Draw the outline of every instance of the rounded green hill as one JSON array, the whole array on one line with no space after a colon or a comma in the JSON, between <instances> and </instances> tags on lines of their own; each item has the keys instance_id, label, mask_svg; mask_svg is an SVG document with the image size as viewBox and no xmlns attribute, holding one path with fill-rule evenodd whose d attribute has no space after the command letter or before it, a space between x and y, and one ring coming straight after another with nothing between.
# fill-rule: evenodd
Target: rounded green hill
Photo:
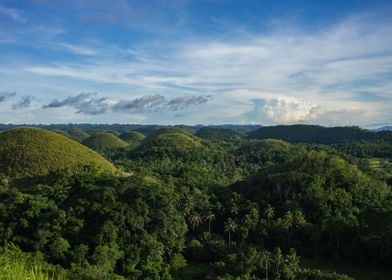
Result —
<instances>
[{"instance_id":1,"label":"rounded green hill","mask_svg":"<svg viewBox=\"0 0 392 280\"><path fill-rule=\"evenodd\" d=\"M58 133L36 128L30 128L26 127L13 129L0 133L0 176L6 176L14 178L21 177L46 175L52 172L65 169L69 169L73 171L80 170L83 166L91 164L105 171L112 172L116 170L113 165L95 152L72 140Z\"/></svg>"},{"instance_id":2,"label":"rounded green hill","mask_svg":"<svg viewBox=\"0 0 392 280\"><path fill-rule=\"evenodd\" d=\"M180 149L187 148L192 148L201 146L201 139L189 132L183 129L175 128L163 128L155 131L148 136L143 142L142 148L146 148L155 147Z\"/></svg>"},{"instance_id":3,"label":"rounded green hill","mask_svg":"<svg viewBox=\"0 0 392 280\"><path fill-rule=\"evenodd\" d=\"M128 143L125 142L113 134L112 133L102 132L97 132L86 139L82 142L84 145L94 150L100 151L110 149L120 148L127 147Z\"/></svg>"},{"instance_id":4,"label":"rounded green hill","mask_svg":"<svg viewBox=\"0 0 392 280\"><path fill-rule=\"evenodd\" d=\"M89 136L89 134L88 134L82 130L78 128L73 128L68 131L69 136L73 139L79 142L81 142L88 138Z\"/></svg>"},{"instance_id":5,"label":"rounded green hill","mask_svg":"<svg viewBox=\"0 0 392 280\"><path fill-rule=\"evenodd\" d=\"M233 141L240 140L245 137L245 133L238 132L230 129L213 127L203 127L195 134L202 139L212 140Z\"/></svg>"},{"instance_id":6,"label":"rounded green hill","mask_svg":"<svg viewBox=\"0 0 392 280\"><path fill-rule=\"evenodd\" d=\"M265 139L261 140L254 140L244 143L238 148L236 152L237 156L244 157L250 162L259 164L261 162L267 163L268 162L283 162L287 157L290 153L292 149L292 145L286 142L280 140L272 139Z\"/></svg>"},{"instance_id":7,"label":"rounded green hill","mask_svg":"<svg viewBox=\"0 0 392 280\"><path fill-rule=\"evenodd\" d=\"M144 134L141 133L136 131L125 131L127 132L123 132L119 137L121 139L126 142L138 142L142 141L145 137Z\"/></svg>"},{"instance_id":8,"label":"rounded green hill","mask_svg":"<svg viewBox=\"0 0 392 280\"><path fill-rule=\"evenodd\" d=\"M281 140L275 139L263 139L261 140L253 140L246 144L248 145L245 145L249 147L252 149L256 150L260 149L279 150L287 150L292 146L289 143Z\"/></svg>"}]
</instances>

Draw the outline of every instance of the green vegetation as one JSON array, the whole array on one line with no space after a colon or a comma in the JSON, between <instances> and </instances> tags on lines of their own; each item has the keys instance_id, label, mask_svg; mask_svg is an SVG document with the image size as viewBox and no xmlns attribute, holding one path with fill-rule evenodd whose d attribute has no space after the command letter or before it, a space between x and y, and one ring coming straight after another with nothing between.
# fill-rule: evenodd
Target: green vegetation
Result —
<instances>
[{"instance_id":1,"label":"green vegetation","mask_svg":"<svg viewBox=\"0 0 392 280\"><path fill-rule=\"evenodd\" d=\"M301 144L274 139L246 139L215 138L217 130L213 130L213 141L201 138L186 129L175 127L162 128L150 127L150 134L136 145L100 149L124 174L120 176L85 167L77 173L56 169L48 176L34 175L34 181L0 181L0 245L3 249L18 252L20 257L0 259L0 272L14 266L13 259L21 260L20 270L28 276L38 271L47 279L54 276L60 279L249 279L310 280L391 279L390 264L392 260L392 201L389 145L392 141L385 139L355 141L348 137L346 142L327 144L313 143ZM5 135L19 139L30 139L31 129L21 128L0 133L0 140ZM18 170L9 152L7 160L3 161L2 170ZM79 144L61 135L36 129L46 135ZM8 140L0 143L12 151L14 146L2 144L14 141ZM35 165L30 164L32 172L34 168L41 169L34 160ZM50 145L59 150L60 146Z\"/></svg>"},{"instance_id":2,"label":"green vegetation","mask_svg":"<svg viewBox=\"0 0 392 280\"><path fill-rule=\"evenodd\" d=\"M147 136L142 145L144 150L149 149L161 148L176 149L180 150L183 149L190 149L201 146L201 139L200 139L191 133L186 130L178 128L162 128L156 130Z\"/></svg>"},{"instance_id":3,"label":"green vegetation","mask_svg":"<svg viewBox=\"0 0 392 280\"><path fill-rule=\"evenodd\" d=\"M39 251L47 261L61 265L67 269L71 279L120 279L115 274L121 274L131 279L168 279L170 262L182 249L184 245L183 236L186 230L186 225L183 217L177 208L179 198L171 189L136 176L124 178L97 174L92 169L85 172L70 176L66 173L58 173L44 183L41 182L28 187L13 188L0 194L0 233L2 245L12 242L25 251L35 252Z\"/></svg>"},{"instance_id":4,"label":"green vegetation","mask_svg":"<svg viewBox=\"0 0 392 280\"><path fill-rule=\"evenodd\" d=\"M88 138L89 136L89 134L88 134L82 130L78 128L75 128L68 130L68 133L70 137L79 142L81 142Z\"/></svg>"},{"instance_id":5,"label":"green vegetation","mask_svg":"<svg viewBox=\"0 0 392 280\"><path fill-rule=\"evenodd\" d=\"M114 171L114 166L96 153L63 135L57 133L35 128L16 128L0 133L0 176L15 178L41 176L46 175L52 172L64 169L68 169L72 171L80 170L85 165L94 165L99 168L110 172Z\"/></svg>"},{"instance_id":6,"label":"green vegetation","mask_svg":"<svg viewBox=\"0 0 392 280\"><path fill-rule=\"evenodd\" d=\"M58 129L55 129L51 130L51 131L59 134L65 136L69 137L70 136L67 131L62 130Z\"/></svg>"},{"instance_id":7,"label":"green vegetation","mask_svg":"<svg viewBox=\"0 0 392 280\"><path fill-rule=\"evenodd\" d=\"M380 141L378 140L392 141L392 132L388 131L376 132L363 129L356 127L325 127L313 125L277 125L279 126L261 127L255 131L248 133L249 138L256 139L264 139L271 138L284 140L289 142L302 143L313 143L328 144L363 141Z\"/></svg>"},{"instance_id":8,"label":"green vegetation","mask_svg":"<svg viewBox=\"0 0 392 280\"><path fill-rule=\"evenodd\" d=\"M211 127L202 127L196 134L199 138L210 140L214 140L233 141L242 139L245 135L245 133L237 132L230 129Z\"/></svg>"},{"instance_id":9,"label":"green vegetation","mask_svg":"<svg viewBox=\"0 0 392 280\"><path fill-rule=\"evenodd\" d=\"M143 140L145 137L142 133L135 131L127 131L120 134L119 138L126 142L131 143L139 142Z\"/></svg>"},{"instance_id":10,"label":"green vegetation","mask_svg":"<svg viewBox=\"0 0 392 280\"><path fill-rule=\"evenodd\" d=\"M104 151L110 149L123 148L128 146L128 144L119 138L115 135L111 133L105 132L99 132L92 135L83 141L82 143L86 146L94 150L99 151Z\"/></svg>"},{"instance_id":11,"label":"green vegetation","mask_svg":"<svg viewBox=\"0 0 392 280\"><path fill-rule=\"evenodd\" d=\"M9 280L61 280L66 278L62 276L62 270L46 263L41 260L39 256L35 256L30 254L24 253L17 247L12 245L6 245L4 248L0 249L0 279Z\"/></svg>"}]
</instances>

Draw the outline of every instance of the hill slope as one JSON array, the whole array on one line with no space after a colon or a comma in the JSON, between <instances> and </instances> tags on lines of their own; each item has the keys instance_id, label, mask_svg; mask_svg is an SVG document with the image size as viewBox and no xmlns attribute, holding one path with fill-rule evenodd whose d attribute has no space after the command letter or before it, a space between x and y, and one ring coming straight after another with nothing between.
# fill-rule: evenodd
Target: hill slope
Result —
<instances>
[{"instance_id":1,"label":"hill slope","mask_svg":"<svg viewBox=\"0 0 392 280\"><path fill-rule=\"evenodd\" d=\"M142 133L135 131L127 131L120 134L119 138L126 142L137 142L142 141L145 137Z\"/></svg>"},{"instance_id":2,"label":"hill slope","mask_svg":"<svg viewBox=\"0 0 392 280\"><path fill-rule=\"evenodd\" d=\"M230 129L213 127L203 127L195 134L199 137L203 139L212 140L217 140L230 141L239 140L245 136L245 134L240 132L235 131Z\"/></svg>"},{"instance_id":3,"label":"hill slope","mask_svg":"<svg viewBox=\"0 0 392 280\"><path fill-rule=\"evenodd\" d=\"M94 150L104 150L109 149L120 148L128 146L128 144L113 134L112 133L102 132L98 132L85 139L82 143L86 146Z\"/></svg>"},{"instance_id":4,"label":"hill slope","mask_svg":"<svg viewBox=\"0 0 392 280\"><path fill-rule=\"evenodd\" d=\"M89 134L88 134L82 130L78 128L73 128L69 130L68 133L71 138L79 142L81 142L88 138L89 136Z\"/></svg>"},{"instance_id":5,"label":"hill slope","mask_svg":"<svg viewBox=\"0 0 392 280\"><path fill-rule=\"evenodd\" d=\"M188 149L198 147L201 145L201 139L200 139L191 133L186 130L178 128L162 128L158 129L149 135L143 142L141 148L145 150L145 149L158 148L172 148L180 150L183 149Z\"/></svg>"},{"instance_id":6,"label":"hill slope","mask_svg":"<svg viewBox=\"0 0 392 280\"><path fill-rule=\"evenodd\" d=\"M248 133L249 138L254 139L269 139L267 138L279 139L290 142L314 143L329 144L364 140L368 141L379 140L392 140L392 132L375 132L355 127L325 127L314 125L277 125L279 126L262 127L252 132Z\"/></svg>"},{"instance_id":7,"label":"hill slope","mask_svg":"<svg viewBox=\"0 0 392 280\"><path fill-rule=\"evenodd\" d=\"M31 127L13 129L0 133L0 175L5 176L15 177L36 176L45 175L51 172L67 168L75 171L83 165L92 164L106 171L114 171L115 169L112 164L96 153L89 149L61 134Z\"/></svg>"}]
</instances>

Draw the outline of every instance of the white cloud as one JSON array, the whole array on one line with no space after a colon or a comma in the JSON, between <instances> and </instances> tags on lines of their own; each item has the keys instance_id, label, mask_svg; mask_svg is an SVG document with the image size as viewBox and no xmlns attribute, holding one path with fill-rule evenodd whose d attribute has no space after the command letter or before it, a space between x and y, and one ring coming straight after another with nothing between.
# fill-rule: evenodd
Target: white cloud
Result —
<instances>
[{"instance_id":1,"label":"white cloud","mask_svg":"<svg viewBox=\"0 0 392 280\"><path fill-rule=\"evenodd\" d=\"M362 109L357 109L353 108L349 109L338 109L323 107L322 105L310 103L306 101L302 101L292 97L284 97L282 98L258 99L252 100L254 104L252 109L245 113L244 116L250 121L257 119L264 124L283 124L306 123L310 123L328 125L338 125L342 123L342 119L348 125L358 124L358 120L362 123L366 122L366 119L371 116Z\"/></svg>"},{"instance_id":2,"label":"white cloud","mask_svg":"<svg viewBox=\"0 0 392 280\"><path fill-rule=\"evenodd\" d=\"M19 9L8 8L1 6L0 7L0 14L2 14L16 21L25 21L25 17L23 15L22 11L18 10Z\"/></svg>"},{"instance_id":3,"label":"white cloud","mask_svg":"<svg viewBox=\"0 0 392 280\"><path fill-rule=\"evenodd\" d=\"M76 54L90 56L96 55L98 52L95 50L91 48L86 47L72 44L64 43L58 43L57 45L60 47L64 48L69 51Z\"/></svg>"},{"instance_id":4,"label":"white cloud","mask_svg":"<svg viewBox=\"0 0 392 280\"><path fill-rule=\"evenodd\" d=\"M82 81L94 85L114 85L125 89L121 94L128 94L134 98L143 94L168 96L172 98L186 94L199 94L214 95L214 100L208 104L210 112L202 112L213 122L224 122L225 118L231 122L267 122L274 123L317 122L325 124L339 124L366 123L387 120L391 104L386 98L390 98L392 87L392 31L390 22L377 21L373 15L363 15L351 18L316 33L311 34L294 31L285 32L281 30L267 34L244 34L231 39L226 38L216 41L206 40L178 41L171 45L143 46L121 49L117 46L107 45L105 49L116 50L117 58L112 51L104 52L105 47L100 43L100 47L56 43L61 47L75 53L87 56L79 62L50 61L51 63L26 63L14 66L18 75L48 78L48 86L52 86L60 80L67 80L70 84ZM382 98L369 104L355 98L356 92L370 92ZM185 116L184 121L196 122L196 116ZM255 100L264 100L262 105L255 104ZM90 91L100 90L91 86Z\"/></svg>"}]
</instances>

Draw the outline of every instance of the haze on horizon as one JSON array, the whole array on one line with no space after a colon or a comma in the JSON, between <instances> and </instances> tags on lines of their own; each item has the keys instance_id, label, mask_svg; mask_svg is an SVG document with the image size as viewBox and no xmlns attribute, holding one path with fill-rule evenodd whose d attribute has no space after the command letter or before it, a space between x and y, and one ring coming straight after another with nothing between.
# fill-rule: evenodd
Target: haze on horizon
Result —
<instances>
[{"instance_id":1,"label":"haze on horizon","mask_svg":"<svg viewBox=\"0 0 392 280\"><path fill-rule=\"evenodd\" d=\"M1 0L0 6L0 123L75 123L214 124L226 123L241 124L255 123L265 125L305 123L327 125L357 125L365 127L377 127L392 124L392 3L387 0L321 1L291 0L275 1L196 0L148 1L114 0L110 1L42 0Z\"/></svg>"}]
</instances>

